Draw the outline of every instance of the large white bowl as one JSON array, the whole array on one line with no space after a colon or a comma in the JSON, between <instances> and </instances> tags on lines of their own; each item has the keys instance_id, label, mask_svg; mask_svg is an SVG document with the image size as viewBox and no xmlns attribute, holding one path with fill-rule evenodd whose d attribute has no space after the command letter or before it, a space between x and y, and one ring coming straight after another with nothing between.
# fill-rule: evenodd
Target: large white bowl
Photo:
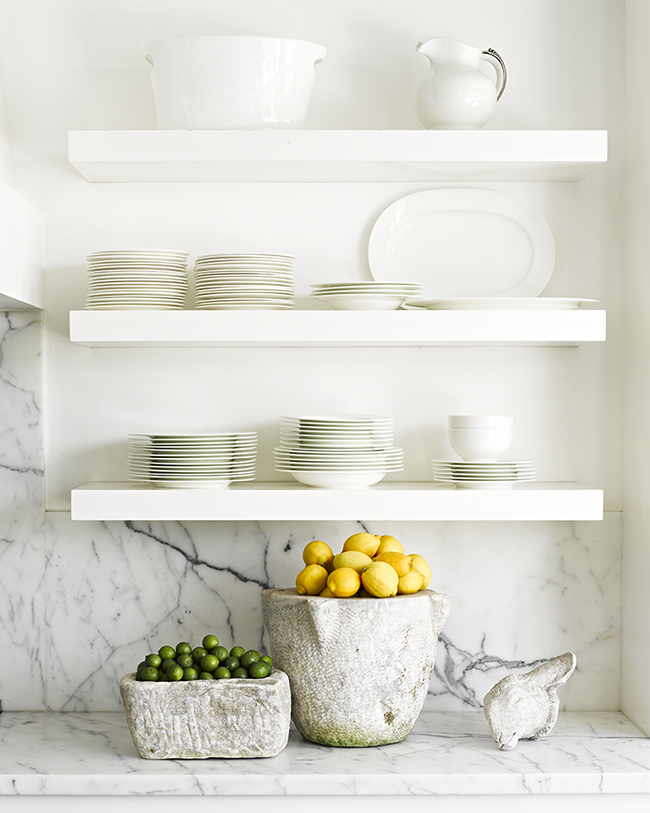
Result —
<instances>
[{"instance_id":1,"label":"large white bowl","mask_svg":"<svg viewBox=\"0 0 650 813\"><path fill-rule=\"evenodd\" d=\"M327 49L318 44L301 40L248 36L191 36L165 39L146 43L142 46L146 60L152 65L151 79L155 100L158 129L299 129L304 128L314 79L314 65L324 58Z\"/></svg>"}]
</instances>

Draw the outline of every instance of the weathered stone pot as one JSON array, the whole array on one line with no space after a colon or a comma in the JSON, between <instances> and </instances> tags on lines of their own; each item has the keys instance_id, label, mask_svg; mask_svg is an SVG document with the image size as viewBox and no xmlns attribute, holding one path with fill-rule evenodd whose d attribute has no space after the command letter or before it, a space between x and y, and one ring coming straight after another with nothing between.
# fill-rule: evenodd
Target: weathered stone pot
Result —
<instances>
[{"instance_id":1,"label":"weathered stone pot","mask_svg":"<svg viewBox=\"0 0 650 813\"><path fill-rule=\"evenodd\" d=\"M335 746L370 746L399 742L410 733L421 711L433 671L438 637L449 613L451 601L449 596L428 590L390 598L330 598L300 595L293 588L263 590L262 608L274 664L288 675L291 686L293 721L304 738L313 742Z\"/></svg>"},{"instance_id":2,"label":"weathered stone pot","mask_svg":"<svg viewBox=\"0 0 650 813\"><path fill-rule=\"evenodd\" d=\"M185 759L267 757L275 756L286 746L289 734L291 701L289 682L286 673L274 669L267 678L162 682L137 681L134 674L125 675L120 682L120 690L131 735L139 755L146 759Z\"/></svg>"}]
</instances>

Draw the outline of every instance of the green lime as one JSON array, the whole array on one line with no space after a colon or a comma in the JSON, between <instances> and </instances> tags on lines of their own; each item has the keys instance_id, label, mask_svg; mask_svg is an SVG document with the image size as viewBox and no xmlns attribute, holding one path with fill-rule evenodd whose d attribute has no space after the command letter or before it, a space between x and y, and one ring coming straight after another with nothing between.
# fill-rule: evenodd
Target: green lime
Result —
<instances>
[{"instance_id":1,"label":"green lime","mask_svg":"<svg viewBox=\"0 0 650 813\"><path fill-rule=\"evenodd\" d=\"M244 679L248 678L248 672L244 667L239 667L233 670L231 674L232 678L244 678Z\"/></svg>"},{"instance_id":2,"label":"green lime","mask_svg":"<svg viewBox=\"0 0 650 813\"><path fill-rule=\"evenodd\" d=\"M167 678L169 682L173 681L174 682L182 680L184 675L184 671L179 665L175 664L174 666L169 668L167 672Z\"/></svg>"},{"instance_id":3,"label":"green lime","mask_svg":"<svg viewBox=\"0 0 650 813\"><path fill-rule=\"evenodd\" d=\"M183 680L187 681L190 680L194 680L198 679L198 673L196 669L190 667L183 670Z\"/></svg>"},{"instance_id":4,"label":"green lime","mask_svg":"<svg viewBox=\"0 0 650 813\"><path fill-rule=\"evenodd\" d=\"M146 661L142 660L138 665L136 669L136 671L138 671L146 667L147 666Z\"/></svg>"},{"instance_id":5,"label":"green lime","mask_svg":"<svg viewBox=\"0 0 650 813\"><path fill-rule=\"evenodd\" d=\"M193 658L191 654L183 654L176 657L176 662L182 669L193 667L194 663Z\"/></svg>"},{"instance_id":6,"label":"green lime","mask_svg":"<svg viewBox=\"0 0 650 813\"><path fill-rule=\"evenodd\" d=\"M219 641L217 637L213 635L206 635L202 640L202 646L208 651L212 650L219 645Z\"/></svg>"},{"instance_id":7,"label":"green lime","mask_svg":"<svg viewBox=\"0 0 650 813\"><path fill-rule=\"evenodd\" d=\"M159 672L157 668L150 666L144 668L141 672L141 680L146 681L159 681Z\"/></svg>"},{"instance_id":8,"label":"green lime","mask_svg":"<svg viewBox=\"0 0 650 813\"><path fill-rule=\"evenodd\" d=\"M192 655L194 662L198 664L203 656L208 654L206 649L202 647L197 647L192 650Z\"/></svg>"},{"instance_id":9,"label":"green lime","mask_svg":"<svg viewBox=\"0 0 650 813\"><path fill-rule=\"evenodd\" d=\"M213 648L210 654L214 655L218 658L219 662L223 662L229 655L228 651L225 647L220 645Z\"/></svg>"},{"instance_id":10,"label":"green lime","mask_svg":"<svg viewBox=\"0 0 650 813\"><path fill-rule=\"evenodd\" d=\"M159 673L158 681L161 682L167 681L168 679L167 673L161 669L160 668Z\"/></svg>"},{"instance_id":11,"label":"green lime","mask_svg":"<svg viewBox=\"0 0 650 813\"><path fill-rule=\"evenodd\" d=\"M217 657L210 654L206 654L201 658L200 663L201 670L205 672L213 672L219 665L219 661Z\"/></svg>"},{"instance_id":12,"label":"green lime","mask_svg":"<svg viewBox=\"0 0 650 813\"><path fill-rule=\"evenodd\" d=\"M165 673L172 667L177 665L175 660L173 658L169 658L163 660L159 670Z\"/></svg>"},{"instance_id":13,"label":"green lime","mask_svg":"<svg viewBox=\"0 0 650 813\"><path fill-rule=\"evenodd\" d=\"M271 656L267 655L263 655L260 660L268 664L270 669L272 669L274 664L273 665L273 660Z\"/></svg>"},{"instance_id":14,"label":"green lime","mask_svg":"<svg viewBox=\"0 0 650 813\"><path fill-rule=\"evenodd\" d=\"M138 669L135 674L135 679L139 681L143 680L142 675L143 669L149 667L144 667L139 669Z\"/></svg>"},{"instance_id":15,"label":"green lime","mask_svg":"<svg viewBox=\"0 0 650 813\"><path fill-rule=\"evenodd\" d=\"M146 655L145 662L148 667L159 668L162 662L161 657L157 654L154 653Z\"/></svg>"},{"instance_id":16,"label":"green lime","mask_svg":"<svg viewBox=\"0 0 650 813\"><path fill-rule=\"evenodd\" d=\"M251 678L262 678L267 677L270 672L270 668L267 662L259 661L254 663L249 667L248 671Z\"/></svg>"},{"instance_id":17,"label":"green lime","mask_svg":"<svg viewBox=\"0 0 650 813\"><path fill-rule=\"evenodd\" d=\"M254 650L249 650L243 654L240 659L240 665L245 668L248 669L252 663L260 661L260 656L258 652Z\"/></svg>"},{"instance_id":18,"label":"green lime","mask_svg":"<svg viewBox=\"0 0 650 813\"><path fill-rule=\"evenodd\" d=\"M176 647L176 655L191 654L192 650L191 645L187 642L179 642Z\"/></svg>"},{"instance_id":19,"label":"green lime","mask_svg":"<svg viewBox=\"0 0 650 813\"><path fill-rule=\"evenodd\" d=\"M220 679L227 679L231 677L231 674L229 670L223 666L219 666L214 673L215 678Z\"/></svg>"},{"instance_id":20,"label":"green lime","mask_svg":"<svg viewBox=\"0 0 650 813\"><path fill-rule=\"evenodd\" d=\"M246 650L240 646L233 646L229 653L231 657L236 657L234 658L240 659L242 655L244 655Z\"/></svg>"},{"instance_id":21,"label":"green lime","mask_svg":"<svg viewBox=\"0 0 650 813\"><path fill-rule=\"evenodd\" d=\"M212 680L214 679L214 675L212 673L208 672L200 672L198 676L199 680Z\"/></svg>"},{"instance_id":22,"label":"green lime","mask_svg":"<svg viewBox=\"0 0 650 813\"><path fill-rule=\"evenodd\" d=\"M158 654L163 662L164 660L175 659L176 653L173 647L165 645L159 649Z\"/></svg>"},{"instance_id":23,"label":"green lime","mask_svg":"<svg viewBox=\"0 0 650 813\"><path fill-rule=\"evenodd\" d=\"M227 669L231 672L240 666L240 663L237 657L230 656L224 660L221 665Z\"/></svg>"}]
</instances>

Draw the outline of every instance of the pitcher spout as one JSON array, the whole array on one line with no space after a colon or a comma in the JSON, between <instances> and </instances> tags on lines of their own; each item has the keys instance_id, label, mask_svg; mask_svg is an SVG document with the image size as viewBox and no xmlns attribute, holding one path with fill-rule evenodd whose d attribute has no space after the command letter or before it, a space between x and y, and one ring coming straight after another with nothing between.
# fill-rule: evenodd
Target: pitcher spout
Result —
<instances>
[{"instance_id":1,"label":"pitcher spout","mask_svg":"<svg viewBox=\"0 0 650 813\"><path fill-rule=\"evenodd\" d=\"M421 42L417 44L416 51L423 54L428 57L431 62L459 59L474 58L477 60L480 54L480 49L465 44L455 40L443 37L433 37Z\"/></svg>"}]
</instances>

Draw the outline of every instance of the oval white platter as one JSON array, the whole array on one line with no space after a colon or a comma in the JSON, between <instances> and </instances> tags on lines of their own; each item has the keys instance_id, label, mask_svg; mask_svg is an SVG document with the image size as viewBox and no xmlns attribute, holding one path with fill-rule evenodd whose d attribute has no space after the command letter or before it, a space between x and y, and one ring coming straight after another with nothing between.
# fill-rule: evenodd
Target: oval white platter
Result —
<instances>
[{"instance_id":1,"label":"oval white platter","mask_svg":"<svg viewBox=\"0 0 650 813\"><path fill-rule=\"evenodd\" d=\"M368 253L371 274L375 280L405 280L422 283L424 296L443 298L462 297L536 297L544 290L553 272L555 260L555 244L550 228L541 214L520 198L506 193L474 189L439 189L419 192L397 200L383 211L375 223L370 234Z\"/></svg>"}]
</instances>

